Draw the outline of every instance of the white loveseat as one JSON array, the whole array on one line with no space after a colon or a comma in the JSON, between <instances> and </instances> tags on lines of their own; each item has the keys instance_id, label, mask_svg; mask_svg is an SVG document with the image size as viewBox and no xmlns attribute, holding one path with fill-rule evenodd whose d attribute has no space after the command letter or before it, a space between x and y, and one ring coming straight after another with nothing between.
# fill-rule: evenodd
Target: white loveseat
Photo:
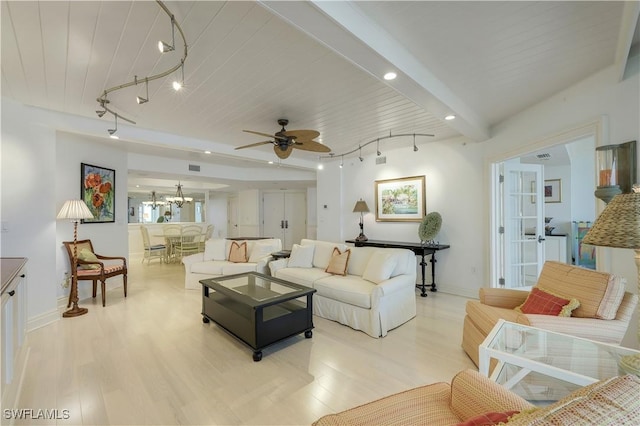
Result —
<instances>
[{"instance_id":1,"label":"white loveseat","mask_svg":"<svg viewBox=\"0 0 640 426\"><path fill-rule=\"evenodd\" d=\"M205 248L204 252L187 256L182 259L185 269L185 289L202 289L199 280L218 276L229 275L254 271L265 274L269 274L268 262L272 259L271 254L282 249L281 239L268 239L235 241L238 245L247 244L247 262L233 262L228 259L233 241L225 239L210 239L205 242Z\"/></svg>"},{"instance_id":2,"label":"white loveseat","mask_svg":"<svg viewBox=\"0 0 640 426\"><path fill-rule=\"evenodd\" d=\"M362 331L375 338L382 337L390 330L399 326L416 316L416 298L415 294L416 272L416 262L414 253L404 249L365 247L348 247L344 244L302 239L301 246L313 246L313 249L306 249L306 260L296 256L296 246L294 246L291 258L277 260L270 262L271 274L278 278L316 289L313 299L313 314L329 319ZM335 247L342 252L348 249L351 251L347 266L347 276L335 275L325 272Z\"/></svg>"}]
</instances>

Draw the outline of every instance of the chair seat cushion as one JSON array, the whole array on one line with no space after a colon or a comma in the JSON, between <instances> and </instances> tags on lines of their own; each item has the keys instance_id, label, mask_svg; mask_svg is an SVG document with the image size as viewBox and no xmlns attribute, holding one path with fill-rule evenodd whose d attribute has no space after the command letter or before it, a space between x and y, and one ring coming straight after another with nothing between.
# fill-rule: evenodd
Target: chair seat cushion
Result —
<instances>
[{"instance_id":1,"label":"chair seat cushion","mask_svg":"<svg viewBox=\"0 0 640 426\"><path fill-rule=\"evenodd\" d=\"M466 313L476 326L480 329L484 336L488 335L500 318L507 321L529 325L529 321L525 315L512 309L492 307L492 306L485 305L478 301L468 301L466 305Z\"/></svg>"},{"instance_id":2,"label":"chair seat cushion","mask_svg":"<svg viewBox=\"0 0 640 426\"><path fill-rule=\"evenodd\" d=\"M101 269L78 269L78 277L97 276L101 275ZM120 271L125 269L122 265L114 265L112 266L105 266L104 271L105 275Z\"/></svg>"}]
</instances>

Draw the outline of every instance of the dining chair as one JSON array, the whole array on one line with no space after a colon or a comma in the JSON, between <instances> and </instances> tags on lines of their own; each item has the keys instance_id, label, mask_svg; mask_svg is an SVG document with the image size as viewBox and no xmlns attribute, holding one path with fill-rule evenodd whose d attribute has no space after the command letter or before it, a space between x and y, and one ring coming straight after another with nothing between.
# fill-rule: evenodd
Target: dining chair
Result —
<instances>
[{"instance_id":1,"label":"dining chair","mask_svg":"<svg viewBox=\"0 0 640 426\"><path fill-rule=\"evenodd\" d=\"M165 239L166 251L166 258L167 264L175 259L175 245L179 242L182 230L182 226L177 224L168 224L162 226L163 234Z\"/></svg>"},{"instance_id":2,"label":"dining chair","mask_svg":"<svg viewBox=\"0 0 640 426\"><path fill-rule=\"evenodd\" d=\"M127 297L127 267L125 257L115 256L106 256L95 253L90 239L77 241L76 245L77 249L77 258L75 263L73 262L74 242L70 241L63 242L68 254L71 270L72 279L92 281L93 285L92 297L95 298L97 291L97 281L101 282L101 290L102 306L104 307L106 303L106 280L112 277L122 275L123 277L124 296ZM71 307L71 293L69 300L67 307Z\"/></svg>"},{"instance_id":3,"label":"dining chair","mask_svg":"<svg viewBox=\"0 0 640 426\"><path fill-rule=\"evenodd\" d=\"M203 234L201 226L197 225L187 225L182 227L181 234L179 241L175 246L175 257L179 259L186 255L194 254L199 252L200 240Z\"/></svg>"},{"instance_id":4,"label":"dining chair","mask_svg":"<svg viewBox=\"0 0 640 426\"><path fill-rule=\"evenodd\" d=\"M214 229L214 225L210 224L207 227L205 232L199 242L199 252L204 252L205 248L205 245L206 241L212 238Z\"/></svg>"},{"instance_id":5,"label":"dining chair","mask_svg":"<svg viewBox=\"0 0 640 426\"><path fill-rule=\"evenodd\" d=\"M142 236L144 248L144 256L141 263L144 263L145 258L149 265L152 258L157 258L162 262L164 262L166 258L167 246L163 244L158 244L152 245L150 241L149 231L146 226L142 225L141 224L140 229Z\"/></svg>"}]
</instances>

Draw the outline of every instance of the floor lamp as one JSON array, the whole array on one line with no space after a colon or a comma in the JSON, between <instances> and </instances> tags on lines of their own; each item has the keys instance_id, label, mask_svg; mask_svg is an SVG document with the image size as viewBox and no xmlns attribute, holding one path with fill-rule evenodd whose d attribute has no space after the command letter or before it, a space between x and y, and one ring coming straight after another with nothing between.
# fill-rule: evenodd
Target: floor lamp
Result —
<instances>
[{"instance_id":1,"label":"floor lamp","mask_svg":"<svg viewBox=\"0 0 640 426\"><path fill-rule=\"evenodd\" d=\"M78 222L82 219L90 219L95 218L83 200L67 200L64 204L57 216L57 220L68 219L74 223L74 234L73 255L71 269L72 276L71 279L71 294L70 298L73 305L71 309L63 313L63 317L73 317L85 314L89 311L87 308L78 307L77 270L77 228Z\"/></svg>"},{"instance_id":2,"label":"floor lamp","mask_svg":"<svg viewBox=\"0 0 640 426\"><path fill-rule=\"evenodd\" d=\"M640 295L640 185L634 184L632 193L616 195L607 205L583 239L583 243L599 246L618 248L626 248L635 250L635 261L638 272L638 291ZM640 343L640 304L635 308L639 318L637 334ZM627 362L633 361L632 365L639 365L640 357L631 355Z\"/></svg>"},{"instance_id":3,"label":"floor lamp","mask_svg":"<svg viewBox=\"0 0 640 426\"><path fill-rule=\"evenodd\" d=\"M353 212L360 213L360 224L359 222L360 229L360 233L358 237L356 237L355 241L367 241L368 239L363 232L363 213L369 212L369 208L364 200L360 199L361 200L357 201L354 207Z\"/></svg>"}]
</instances>

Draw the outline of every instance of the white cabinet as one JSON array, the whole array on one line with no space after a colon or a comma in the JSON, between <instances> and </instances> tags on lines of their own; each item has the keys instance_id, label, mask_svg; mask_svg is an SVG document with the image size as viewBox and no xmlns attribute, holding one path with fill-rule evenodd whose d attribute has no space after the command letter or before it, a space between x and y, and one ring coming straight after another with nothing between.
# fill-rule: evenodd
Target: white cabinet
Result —
<instances>
[{"instance_id":1,"label":"white cabinet","mask_svg":"<svg viewBox=\"0 0 640 426\"><path fill-rule=\"evenodd\" d=\"M263 222L263 230L262 235L281 239L283 249L290 249L294 243L299 243L301 239L306 238L306 194L303 192L265 192L263 195L263 208L262 212Z\"/></svg>"},{"instance_id":2,"label":"white cabinet","mask_svg":"<svg viewBox=\"0 0 640 426\"><path fill-rule=\"evenodd\" d=\"M567 263L567 236L556 236L546 235L545 238L544 248L545 250L545 260L551 260L560 262Z\"/></svg>"},{"instance_id":3,"label":"white cabinet","mask_svg":"<svg viewBox=\"0 0 640 426\"><path fill-rule=\"evenodd\" d=\"M20 372L24 366L22 351L26 335L27 306L26 289L26 258L2 258L0 267L2 280L0 322L1 348L0 353L1 363L0 378L1 382L2 406L7 407L14 405L17 394L17 387L20 376Z\"/></svg>"}]
</instances>

